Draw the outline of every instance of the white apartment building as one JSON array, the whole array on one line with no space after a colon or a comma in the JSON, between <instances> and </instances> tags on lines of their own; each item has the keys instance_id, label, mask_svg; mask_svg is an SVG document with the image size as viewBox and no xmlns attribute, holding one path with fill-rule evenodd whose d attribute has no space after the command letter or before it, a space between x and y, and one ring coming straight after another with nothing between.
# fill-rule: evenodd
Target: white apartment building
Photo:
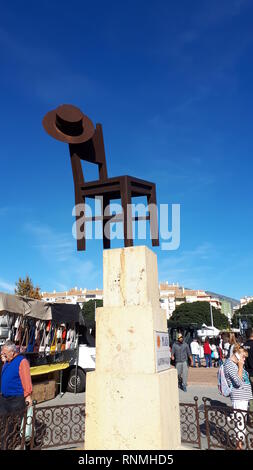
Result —
<instances>
[{"instance_id":1,"label":"white apartment building","mask_svg":"<svg viewBox=\"0 0 253 470\"><path fill-rule=\"evenodd\" d=\"M186 302L207 301L214 307L221 310L222 303L220 299L202 290L195 290L187 289L176 284L170 284L167 282L159 283L160 299L160 305L166 312L167 320L171 317L176 307L181 304ZM75 287L67 291L61 292L42 292L42 300L49 302L77 304L77 303L81 306L90 299L99 300L103 300L103 290L101 289L89 290L85 288L79 288Z\"/></svg>"},{"instance_id":2,"label":"white apartment building","mask_svg":"<svg viewBox=\"0 0 253 470\"><path fill-rule=\"evenodd\" d=\"M103 291L97 288L94 290L89 290L85 288L83 289L75 287L67 291L61 292L56 292L55 290L52 292L41 292L42 300L46 302L57 303L79 304L81 306L86 302L91 299L98 300L103 300Z\"/></svg>"},{"instance_id":3,"label":"white apartment building","mask_svg":"<svg viewBox=\"0 0 253 470\"><path fill-rule=\"evenodd\" d=\"M171 317L176 307L181 304L187 302L205 301L209 302L212 306L216 308L221 309L222 302L217 298L208 294L202 290L193 290L184 288L179 286L179 284L168 284L168 282L160 283L159 287L160 295L160 303L162 308L166 310L167 320Z\"/></svg>"},{"instance_id":4,"label":"white apartment building","mask_svg":"<svg viewBox=\"0 0 253 470\"><path fill-rule=\"evenodd\" d=\"M253 300L253 296L246 296L240 299L240 304L239 308L241 308L250 302L252 302Z\"/></svg>"}]
</instances>

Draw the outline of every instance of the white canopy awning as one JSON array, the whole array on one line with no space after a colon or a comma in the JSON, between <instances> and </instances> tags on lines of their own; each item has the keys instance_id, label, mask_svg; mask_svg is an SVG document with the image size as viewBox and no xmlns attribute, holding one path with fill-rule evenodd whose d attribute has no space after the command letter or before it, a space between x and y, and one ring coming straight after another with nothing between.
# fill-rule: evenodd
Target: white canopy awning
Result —
<instances>
[{"instance_id":1,"label":"white canopy awning","mask_svg":"<svg viewBox=\"0 0 253 470\"><path fill-rule=\"evenodd\" d=\"M203 324L202 327L202 329L197 330L198 335L201 336L218 336L220 332L220 330L213 326L208 326L205 324Z\"/></svg>"}]
</instances>

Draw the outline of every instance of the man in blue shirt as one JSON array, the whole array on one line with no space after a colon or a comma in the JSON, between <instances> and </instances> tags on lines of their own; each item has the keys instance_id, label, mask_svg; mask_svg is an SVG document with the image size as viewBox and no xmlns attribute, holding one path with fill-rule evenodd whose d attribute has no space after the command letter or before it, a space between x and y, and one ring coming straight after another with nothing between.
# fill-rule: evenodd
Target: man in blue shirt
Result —
<instances>
[{"instance_id":1,"label":"man in blue shirt","mask_svg":"<svg viewBox=\"0 0 253 470\"><path fill-rule=\"evenodd\" d=\"M0 414L9 414L18 411L24 411L25 407L25 402L28 402L30 406L32 403L31 392L32 394L32 385L30 373L30 367L28 362L23 355L17 353L15 344L11 341L7 340L2 348L1 353L1 358L4 363L1 374L1 386L0 409Z\"/></svg>"}]
</instances>

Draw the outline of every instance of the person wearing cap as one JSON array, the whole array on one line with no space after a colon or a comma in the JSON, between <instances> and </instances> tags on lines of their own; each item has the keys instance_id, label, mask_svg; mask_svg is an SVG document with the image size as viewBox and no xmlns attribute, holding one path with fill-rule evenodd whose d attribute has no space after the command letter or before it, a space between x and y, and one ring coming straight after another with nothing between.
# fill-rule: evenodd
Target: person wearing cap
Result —
<instances>
[{"instance_id":1,"label":"person wearing cap","mask_svg":"<svg viewBox=\"0 0 253 470\"><path fill-rule=\"evenodd\" d=\"M178 375L179 382L182 382L182 389L185 393L187 390L188 368L188 362L189 358L192 366L193 365L193 361L191 353L189 346L186 342L184 342L182 334L179 334L178 337L177 341L173 344L172 349L172 357L171 355L172 360L175 360L175 364L178 374Z\"/></svg>"}]
</instances>

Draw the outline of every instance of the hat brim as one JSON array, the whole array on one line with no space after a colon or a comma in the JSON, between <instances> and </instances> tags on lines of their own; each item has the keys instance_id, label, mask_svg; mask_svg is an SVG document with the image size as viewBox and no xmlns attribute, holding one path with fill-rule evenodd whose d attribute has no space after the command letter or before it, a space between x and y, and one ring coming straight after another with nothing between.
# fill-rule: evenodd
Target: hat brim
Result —
<instances>
[{"instance_id":1,"label":"hat brim","mask_svg":"<svg viewBox=\"0 0 253 470\"><path fill-rule=\"evenodd\" d=\"M46 132L54 138L60 141L71 144L77 144L85 142L92 138L94 134L95 130L94 126L91 120L85 115L83 115L83 133L77 136L73 136L65 134L58 129L55 124L56 120L56 109L47 113L44 118L42 122L44 128Z\"/></svg>"}]
</instances>

